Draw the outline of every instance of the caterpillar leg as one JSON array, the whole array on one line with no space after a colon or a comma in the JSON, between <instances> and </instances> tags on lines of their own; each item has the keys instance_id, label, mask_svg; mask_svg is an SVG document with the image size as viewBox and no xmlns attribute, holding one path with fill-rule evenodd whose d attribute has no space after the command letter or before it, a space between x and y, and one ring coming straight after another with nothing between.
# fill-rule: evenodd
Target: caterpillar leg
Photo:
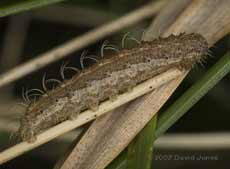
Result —
<instances>
[{"instance_id":1,"label":"caterpillar leg","mask_svg":"<svg viewBox=\"0 0 230 169\"><path fill-rule=\"evenodd\" d=\"M37 137L33 131L29 131L26 133L24 133L23 137L22 135L22 140L25 141L29 142L27 143L32 143L36 141L37 139Z\"/></svg>"},{"instance_id":2,"label":"caterpillar leg","mask_svg":"<svg viewBox=\"0 0 230 169\"><path fill-rule=\"evenodd\" d=\"M27 142L29 143L33 143L37 140L37 136L34 135L28 139Z\"/></svg>"},{"instance_id":3,"label":"caterpillar leg","mask_svg":"<svg viewBox=\"0 0 230 169\"><path fill-rule=\"evenodd\" d=\"M109 96L109 100L111 101L115 101L117 99L118 95L118 91L116 89L112 89L108 92L110 93Z\"/></svg>"},{"instance_id":4,"label":"caterpillar leg","mask_svg":"<svg viewBox=\"0 0 230 169\"><path fill-rule=\"evenodd\" d=\"M130 82L126 84L126 90L127 92L131 92L136 85L135 81L130 81Z\"/></svg>"},{"instance_id":5,"label":"caterpillar leg","mask_svg":"<svg viewBox=\"0 0 230 169\"><path fill-rule=\"evenodd\" d=\"M79 106L74 105L76 106L73 105L72 109L71 107L71 112L69 116L70 121L71 120L73 120L77 119L82 109L82 108L83 107Z\"/></svg>"},{"instance_id":6,"label":"caterpillar leg","mask_svg":"<svg viewBox=\"0 0 230 169\"><path fill-rule=\"evenodd\" d=\"M88 103L89 108L93 111L97 111L99 107L99 102L97 98L93 98L89 100L89 105Z\"/></svg>"},{"instance_id":7,"label":"caterpillar leg","mask_svg":"<svg viewBox=\"0 0 230 169\"><path fill-rule=\"evenodd\" d=\"M70 114L68 118L69 120L73 120L77 119L78 115L79 117L79 112L74 112Z\"/></svg>"}]
</instances>

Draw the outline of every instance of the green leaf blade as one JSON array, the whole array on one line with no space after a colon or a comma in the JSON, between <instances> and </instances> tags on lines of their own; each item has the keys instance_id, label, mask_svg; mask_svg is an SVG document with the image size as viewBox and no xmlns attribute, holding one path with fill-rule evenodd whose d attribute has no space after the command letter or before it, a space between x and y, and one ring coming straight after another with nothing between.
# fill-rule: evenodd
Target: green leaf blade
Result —
<instances>
[{"instance_id":1,"label":"green leaf blade","mask_svg":"<svg viewBox=\"0 0 230 169\"><path fill-rule=\"evenodd\" d=\"M156 130L157 116L154 116L141 132L140 132L128 147L127 160L127 169L151 169L152 160L153 150L154 135L153 135L155 128Z\"/></svg>"},{"instance_id":2,"label":"green leaf blade","mask_svg":"<svg viewBox=\"0 0 230 169\"><path fill-rule=\"evenodd\" d=\"M162 134L170 127L181 117L195 104L212 88L226 75L230 72L230 53L228 53L222 57L203 77L182 95L179 99L174 102L172 106L165 112L159 118L157 129L155 133L155 137L157 138L158 137Z\"/></svg>"},{"instance_id":3,"label":"green leaf blade","mask_svg":"<svg viewBox=\"0 0 230 169\"><path fill-rule=\"evenodd\" d=\"M7 0L9 1L4 1L0 2L0 17L8 16L9 15L24 11L30 10L31 9L40 7L56 3L63 1L65 0L19 0Z\"/></svg>"}]
</instances>

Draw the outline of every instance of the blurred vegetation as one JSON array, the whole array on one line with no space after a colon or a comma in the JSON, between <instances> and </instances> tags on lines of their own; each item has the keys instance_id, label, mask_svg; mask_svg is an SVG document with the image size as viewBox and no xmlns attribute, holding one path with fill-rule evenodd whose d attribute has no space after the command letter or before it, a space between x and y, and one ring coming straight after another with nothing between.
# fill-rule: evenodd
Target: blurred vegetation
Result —
<instances>
[{"instance_id":1,"label":"blurred vegetation","mask_svg":"<svg viewBox=\"0 0 230 169\"><path fill-rule=\"evenodd\" d=\"M230 98L229 91L230 79L229 75L223 78L202 100L191 108L184 117L183 117L173 126L169 130L170 133L187 132L187 133L202 132L211 132L216 131L218 132L229 131L230 127L228 123L230 108L229 102ZM23 62L42 52L46 51L55 46L62 43L75 36L80 35L93 28L91 27L75 26L62 23L50 22L37 19L32 19L21 60ZM146 166L144 169L150 168L153 147L154 133L156 125L165 124L160 118L158 121L154 118L134 140L126 150L115 160L107 168L112 169L119 167L119 169L133 168L141 168L142 164ZM165 110L171 110L167 108L178 99L199 77L203 77L203 74L219 60L229 49L230 41L228 36L219 41L212 50L213 57L208 59L204 68L199 67L192 71L175 93L161 110L159 115L165 116ZM63 62L69 61L70 65L80 68L79 60L79 56L82 50L71 55L68 59L64 59L32 74L22 79L17 81L15 88L15 95L20 96L22 87L33 88L41 88L41 80L45 71L50 78L60 79L59 68ZM76 5L81 6L88 7L92 9L112 12L119 16L147 2L140 0L134 2L129 0L72 0L70 1L65 1L64 4ZM22 156L12 161L12 163L6 164L2 167L9 168L14 168L17 166L23 166L19 168L27 168L31 166L39 168L51 168L55 162L56 158L50 159L44 158L41 154L48 149L57 149L57 146L51 146L58 143L52 142L44 147ZM17 13L40 7L44 7L64 0L5 0L0 2L0 16L6 16ZM123 32L119 32L116 35L105 38L119 46ZM98 53L101 45L105 39L87 47L91 53ZM2 33L8 22L8 18L4 18L0 21ZM7 142L7 134L1 133L0 137L2 143ZM140 30L140 24L125 30ZM31 165L24 166L21 160L26 160L31 161ZM40 155L41 164L32 157ZM55 155L57 156L62 154L65 149L60 147L60 152ZM218 70L213 71L213 76L224 67L220 66ZM191 95L186 98L184 103L193 97ZM179 109L178 107L173 110L172 115ZM73 72L68 72L68 77L72 76ZM41 166L33 166L33 162L40 165ZM176 119L177 120L183 114L179 114ZM226 55L225 58L229 59L230 55ZM172 122L167 128L171 126L175 121ZM124 163L124 159L130 161ZM146 20L142 25L148 23ZM148 161L145 160L147 155ZM225 69L229 71L229 67ZM187 109L182 112L187 112ZM149 150L148 154L145 152ZM206 81L208 79L202 79Z\"/></svg>"},{"instance_id":2,"label":"blurred vegetation","mask_svg":"<svg viewBox=\"0 0 230 169\"><path fill-rule=\"evenodd\" d=\"M55 3L63 1L64 0L2 0L4 1L0 1L0 17L1 17L13 14L24 11L44 6Z\"/></svg>"},{"instance_id":3,"label":"blurred vegetation","mask_svg":"<svg viewBox=\"0 0 230 169\"><path fill-rule=\"evenodd\" d=\"M142 0L133 1L127 0L118 0L120 1L112 0L99 0L101 1L95 0L46 0L3 0L1 1L0 2L0 17L2 17L30 10L38 8L45 7L49 5L65 1L66 4L79 5L87 6L96 9L101 9L105 10L107 9L115 11L118 13L123 13L128 11L129 10L133 9L133 7L137 7L144 3L146 3L146 1Z\"/></svg>"}]
</instances>

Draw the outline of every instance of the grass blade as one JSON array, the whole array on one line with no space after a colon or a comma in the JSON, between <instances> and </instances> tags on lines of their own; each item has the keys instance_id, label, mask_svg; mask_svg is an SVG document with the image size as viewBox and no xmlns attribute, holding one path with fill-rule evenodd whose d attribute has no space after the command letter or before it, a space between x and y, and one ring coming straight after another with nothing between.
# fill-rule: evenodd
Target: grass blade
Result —
<instances>
[{"instance_id":1,"label":"grass blade","mask_svg":"<svg viewBox=\"0 0 230 169\"><path fill-rule=\"evenodd\" d=\"M228 53L222 57L204 76L202 79L201 79L196 83L189 89L177 100L174 103L167 111L162 114L162 116L159 116L159 120L157 125L157 129L155 133L155 137L157 138L158 137L162 134L169 128L181 117L195 104L213 87L226 75L230 72L230 53Z\"/></svg>"},{"instance_id":2,"label":"grass blade","mask_svg":"<svg viewBox=\"0 0 230 169\"><path fill-rule=\"evenodd\" d=\"M106 168L107 169L127 169L127 165L126 161L127 155L127 149L126 149L122 151L117 158L110 163Z\"/></svg>"},{"instance_id":3,"label":"grass blade","mask_svg":"<svg viewBox=\"0 0 230 169\"><path fill-rule=\"evenodd\" d=\"M127 169L151 169L152 159L153 151L153 147L154 137L153 133L156 128L157 118L157 116L154 116L151 120L145 127L136 137L129 146L128 148L127 161Z\"/></svg>"},{"instance_id":4,"label":"grass blade","mask_svg":"<svg viewBox=\"0 0 230 169\"><path fill-rule=\"evenodd\" d=\"M55 3L60 2L65 0L8 0L6 1L0 2L0 17L2 17L13 14L24 11L44 6Z\"/></svg>"}]
</instances>

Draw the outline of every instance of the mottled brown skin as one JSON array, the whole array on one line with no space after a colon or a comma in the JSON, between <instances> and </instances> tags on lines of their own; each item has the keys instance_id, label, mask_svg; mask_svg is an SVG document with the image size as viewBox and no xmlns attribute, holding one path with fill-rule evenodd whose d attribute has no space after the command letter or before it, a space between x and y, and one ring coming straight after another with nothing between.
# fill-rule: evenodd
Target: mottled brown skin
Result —
<instances>
[{"instance_id":1,"label":"mottled brown skin","mask_svg":"<svg viewBox=\"0 0 230 169\"><path fill-rule=\"evenodd\" d=\"M74 118L82 111L89 108L93 110L96 110L99 103L107 99L115 99L117 94L124 92L136 85L169 69L175 67L182 69L187 69L192 67L196 62L200 62L208 52L208 45L205 39L200 34L182 34L177 36L172 35L166 38L162 38L149 42L143 42L138 46L129 50L123 49L120 53L109 58L102 60L98 63L76 75L71 79L65 82L54 90L49 92L38 100L35 104L31 104L22 118L19 130L19 134L22 140L32 142L36 140L36 135L45 129L49 128L65 120Z\"/></svg>"}]
</instances>

